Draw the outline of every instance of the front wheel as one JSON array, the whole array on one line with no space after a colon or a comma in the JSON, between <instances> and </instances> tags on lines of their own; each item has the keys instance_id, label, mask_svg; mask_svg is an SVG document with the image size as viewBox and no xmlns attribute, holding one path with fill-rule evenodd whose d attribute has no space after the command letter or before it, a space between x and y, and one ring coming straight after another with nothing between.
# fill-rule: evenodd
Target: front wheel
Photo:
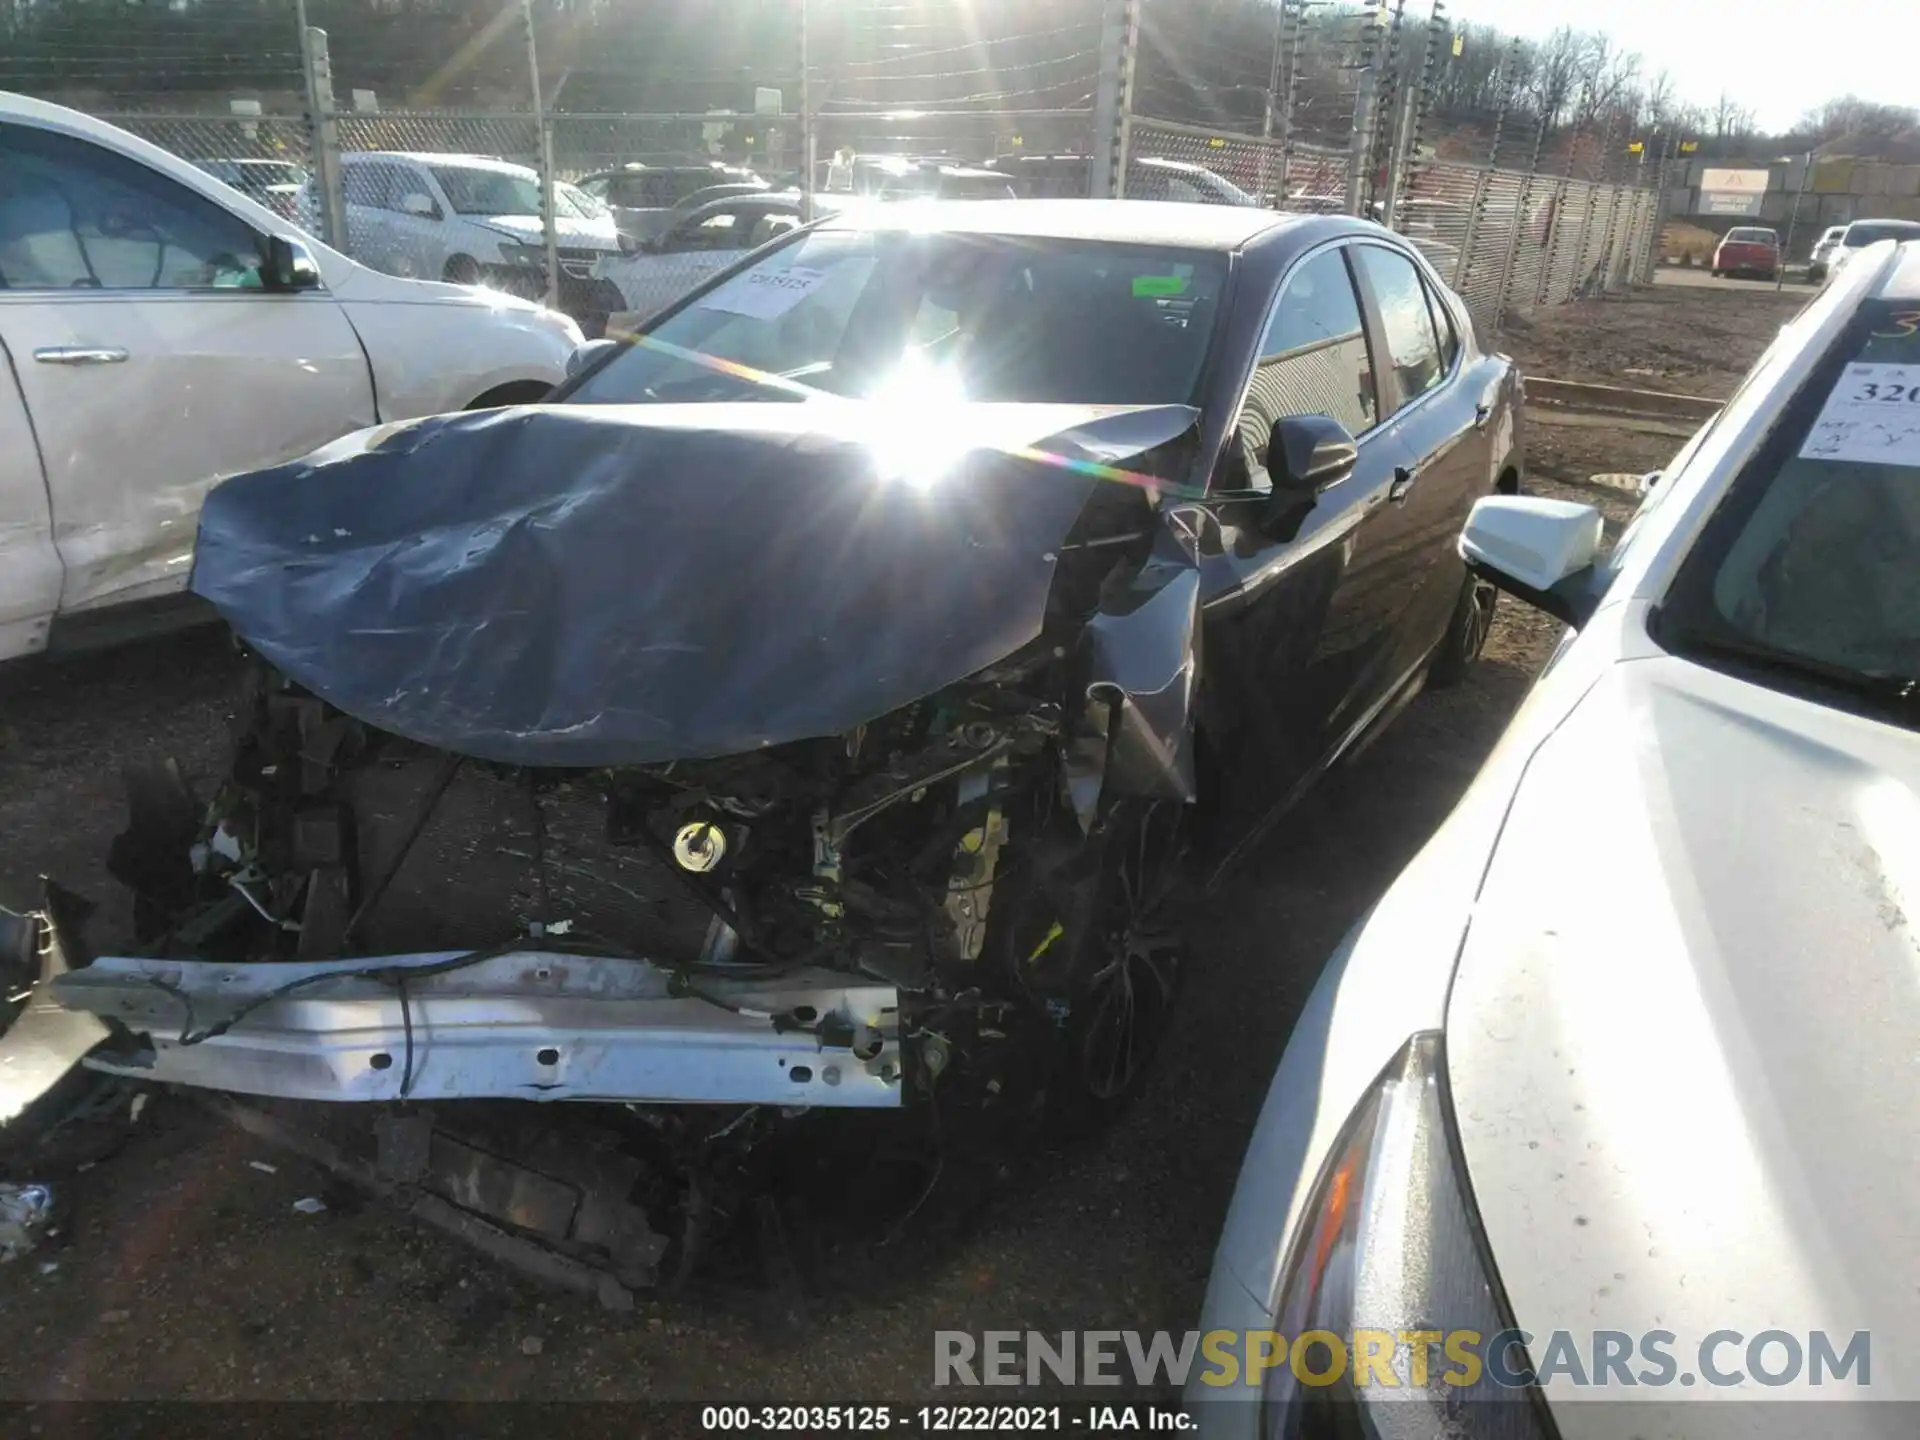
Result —
<instances>
[{"instance_id":1,"label":"front wheel","mask_svg":"<svg viewBox=\"0 0 1920 1440\"><path fill-rule=\"evenodd\" d=\"M1435 653L1429 672L1429 683L1436 688L1442 688L1459 682L1483 652L1491 631L1499 591L1492 584L1470 573L1466 578L1445 635Z\"/></svg>"},{"instance_id":2,"label":"front wheel","mask_svg":"<svg viewBox=\"0 0 1920 1440\"><path fill-rule=\"evenodd\" d=\"M1051 1034L1051 1061L1041 1066L1047 1109L1057 1129L1084 1134L1109 1121L1136 1096L1167 1029L1184 967L1181 915L1191 810L1182 802L1128 798L1105 805L1091 837L1058 832L1032 838L1013 883L995 895L995 946L1000 970Z\"/></svg>"}]
</instances>

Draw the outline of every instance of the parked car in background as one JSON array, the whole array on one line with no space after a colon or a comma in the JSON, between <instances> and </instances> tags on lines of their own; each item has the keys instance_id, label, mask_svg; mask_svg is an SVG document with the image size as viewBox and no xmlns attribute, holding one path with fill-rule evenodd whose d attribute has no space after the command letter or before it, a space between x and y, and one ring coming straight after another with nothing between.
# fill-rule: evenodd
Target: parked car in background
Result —
<instances>
[{"instance_id":1,"label":"parked car in background","mask_svg":"<svg viewBox=\"0 0 1920 1440\"><path fill-rule=\"evenodd\" d=\"M1463 306L1400 239L1366 222L1234 208L1089 201L929 202L832 214L696 291L590 365L547 404L501 418L450 416L372 433L215 492L193 581L263 661L231 794L250 818L238 863L269 868L259 890L307 919L298 937L246 910L163 961L101 956L56 991L60 1003L118 1017L144 1040L94 1057L156 1081L362 1103L508 1096L665 1106L760 1105L767 1125L812 1126L823 1111L915 1108L1098 1120L1139 1091L1183 966L1174 887L1192 817L1270 816L1395 712L1426 678L1457 679L1484 643L1491 590L1469 576L1454 543L1473 501L1519 480L1519 384L1511 362L1480 349ZM540 844L427 845L352 934L323 901L384 849L384 816L436 837L441 818L399 795L435 773L457 814L523 817L530 801L565 823L567 932L524 926ZM359 854L320 859L280 839L317 814L364 827ZM355 737L331 768L298 764L306 726ZM211 872L167 915L196 915L233 887ZM409 977L404 1015L374 974ZM171 1000L158 1020L151 967L162 962Z\"/></svg>"},{"instance_id":2,"label":"parked car in background","mask_svg":"<svg viewBox=\"0 0 1920 1440\"><path fill-rule=\"evenodd\" d=\"M1006 177L993 170L945 162L921 161L883 180L878 197L883 200L912 200L919 199L962 200L1019 199L1015 189Z\"/></svg>"},{"instance_id":3,"label":"parked car in background","mask_svg":"<svg viewBox=\"0 0 1920 1440\"><path fill-rule=\"evenodd\" d=\"M1779 277L1782 262L1778 232L1766 227L1734 227L1718 244L1711 260L1711 274L1716 277L1742 277L1772 281Z\"/></svg>"},{"instance_id":4,"label":"parked car in background","mask_svg":"<svg viewBox=\"0 0 1920 1440\"><path fill-rule=\"evenodd\" d=\"M218 158L193 161L197 168L228 184L287 219L298 220L298 197L309 178L306 168L296 163L284 160L245 158Z\"/></svg>"},{"instance_id":5,"label":"parked car in background","mask_svg":"<svg viewBox=\"0 0 1920 1440\"><path fill-rule=\"evenodd\" d=\"M1819 283L1824 280L1828 271L1832 254L1839 246L1847 228L1845 225L1834 225L1825 230L1816 242L1811 251L1808 269L1808 279L1810 283Z\"/></svg>"},{"instance_id":6,"label":"parked car in background","mask_svg":"<svg viewBox=\"0 0 1920 1440\"><path fill-rule=\"evenodd\" d=\"M1846 226L1839 243L1830 253L1828 259L1828 277L1832 278L1859 253L1868 247L1883 241L1906 241L1920 238L1920 221L1881 218L1855 220Z\"/></svg>"},{"instance_id":7,"label":"parked car in background","mask_svg":"<svg viewBox=\"0 0 1920 1440\"><path fill-rule=\"evenodd\" d=\"M351 430L432 413L534 400L560 380L581 333L571 320L518 299L380 274L322 245L279 214L184 160L89 116L15 95L0 94L0 351L0 497L0 660L131 625L136 617L180 617L201 497L220 479L301 456Z\"/></svg>"},{"instance_id":8,"label":"parked car in background","mask_svg":"<svg viewBox=\"0 0 1920 1440\"><path fill-rule=\"evenodd\" d=\"M1306 1386L1282 1363L1252 1387L1188 1386L1203 1432L1222 1437L1311 1434L1685 1435L1696 1440L1803 1433L1805 1407L1759 1400L1920 1400L1912 1366L1868 1366L1863 1339L1899 1358L1920 1331L1920 1270L1910 1238L1920 1113L1911 1082L1920 1011L1913 904L1920 769L1920 422L1911 379L1920 369L1920 242L1863 251L1780 333L1730 402L1659 476L1609 555L1597 510L1561 500L1497 497L1478 503L1459 546L1475 572L1572 628L1458 808L1333 954L1296 1025L1250 1142L1214 1264L1200 1330L1384 1334L1397 1387ZM1752 1358L1774 1325L1804 1325L1853 1362L1822 1371ZM1408 1331L1474 1338L1476 1366L1412 1363ZM1848 1403L1855 1434L1903 1434L1894 1406ZM1618 1336L1635 1405L1594 1347Z\"/></svg>"},{"instance_id":9,"label":"parked car in background","mask_svg":"<svg viewBox=\"0 0 1920 1440\"><path fill-rule=\"evenodd\" d=\"M614 287L620 298L604 326L609 332L626 333L758 247L801 225L802 200L794 195L763 193L726 197L706 203L681 218L670 231L641 243L635 252L601 259L594 269L595 278Z\"/></svg>"},{"instance_id":10,"label":"parked car in background","mask_svg":"<svg viewBox=\"0 0 1920 1440\"><path fill-rule=\"evenodd\" d=\"M750 169L716 162L660 164L634 162L615 169L590 173L576 183L588 194L609 206L620 234L637 241L653 237L674 222L674 208L683 205L692 195L720 184L740 184L766 189L766 182Z\"/></svg>"},{"instance_id":11,"label":"parked car in background","mask_svg":"<svg viewBox=\"0 0 1920 1440\"><path fill-rule=\"evenodd\" d=\"M1257 206L1259 201L1224 177L1198 163L1158 157L1129 159L1127 170L1127 198L1239 206Z\"/></svg>"},{"instance_id":12,"label":"parked car in background","mask_svg":"<svg viewBox=\"0 0 1920 1440\"><path fill-rule=\"evenodd\" d=\"M1086 198L1090 193L1091 157L1084 154L1034 154L1020 152L996 157L987 162L985 167L1008 178L1020 198Z\"/></svg>"},{"instance_id":13,"label":"parked car in background","mask_svg":"<svg viewBox=\"0 0 1920 1440\"><path fill-rule=\"evenodd\" d=\"M489 157L432 153L348 152L340 157L350 252L362 262L392 274L489 287L531 298L544 295L545 244L539 176L532 168ZM610 213L590 213L557 193L555 214L560 308L570 312L587 306L592 265L599 257L619 253L618 231Z\"/></svg>"}]
</instances>

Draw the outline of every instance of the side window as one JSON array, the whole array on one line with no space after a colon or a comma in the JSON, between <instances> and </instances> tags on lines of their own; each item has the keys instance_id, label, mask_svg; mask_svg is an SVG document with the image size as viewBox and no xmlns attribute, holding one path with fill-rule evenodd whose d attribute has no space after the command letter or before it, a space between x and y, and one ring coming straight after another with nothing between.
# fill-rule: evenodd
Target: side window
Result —
<instances>
[{"instance_id":1,"label":"side window","mask_svg":"<svg viewBox=\"0 0 1920 1440\"><path fill-rule=\"evenodd\" d=\"M1293 415L1320 414L1338 420L1357 436L1372 428L1378 420L1372 366L1359 303L1342 249L1328 249L1304 262L1288 278L1263 340L1227 463L1235 472L1222 478L1222 488L1248 488L1265 469L1268 438L1274 422Z\"/></svg>"},{"instance_id":2,"label":"side window","mask_svg":"<svg viewBox=\"0 0 1920 1440\"><path fill-rule=\"evenodd\" d=\"M739 248L740 241L735 237L740 217L738 210L727 209L709 214L698 214L675 229L663 249L675 253Z\"/></svg>"},{"instance_id":3,"label":"side window","mask_svg":"<svg viewBox=\"0 0 1920 1440\"><path fill-rule=\"evenodd\" d=\"M1429 307L1440 348L1443 374L1451 371L1461 349L1461 341L1451 310L1438 292L1429 283L1426 287Z\"/></svg>"},{"instance_id":4,"label":"side window","mask_svg":"<svg viewBox=\"0 0 1920 1440\"><path fill-rule=\"evenodd\" d=\"M424 196L434 203L436 209L442 208L435 196L435 189L424 172L411 167L395 165L387 168L391 171L386 202L387 208L404 212L404 203L407 197L414 195Z\"/></svg>"},{"instance_id":5,"label":"side window","mask_svg":"<svg viewBox=\"0 0 1920 1440\"><path fill-rule=\"evenodd\" d=\"M1165 200L1181 203L1201 203L1207 198L1189 181L1178 176L1169 176L1165 183Z\"/></svg>"},{"instance_id":6,"label":"side window","mask_svg":"<svg viewBox=\"0 0 1920 1440\"><path fill-rule=\"evenodd\" d=\"M259 287L263 240L251 227L216 204L142 164L86 141L25 126L0 125L0 287L108 290Z\"/></svg>"},{"instance_id":7,"label":"side window","mask_svg":"<svg viewBox=\"0 0 1920 1440\"><path fill-rule=\"evenodd\" d=\"M609 177L600 176L592 178L581 183L578 188L595 199L603 201L607 200L610 183Z\"/></svg>"},{"instance_id":8,"label":"side window","mask_svg":"<svg viewBox=\"0 0 1920 1440\"><path fill-rule=\"evenodd\" d=\"M1445 374L1423 283L1414 263L1402 254L1379 245L1358 245L1353 250L1379 306L1384 332L1382 339L1388 362L1398 380L1401 403L1407 403L1438 385Z\"/></svg>"},{"instance_id":9,"label":"side window","mask_svg":"<svg viewBox=\"0 0 1920 1440\"><path fill-rule=\"evenodd\" d=\"M377 162L343 165L342 190L346 203L376 208L386 208L388 204L388 179L392 167Z\"/></svg>"},{"instance_id":10,"label":"side window","mask_svg":"<svg viewBox=\"0 0 1920 1440\"><path fill-rule=\"evenodd\" d=\"M799 222L797 217L783 214L770 214L762 217L755 223L746 243L748 248L756 248L796 228Z\"/></svg>"}]
</instances>

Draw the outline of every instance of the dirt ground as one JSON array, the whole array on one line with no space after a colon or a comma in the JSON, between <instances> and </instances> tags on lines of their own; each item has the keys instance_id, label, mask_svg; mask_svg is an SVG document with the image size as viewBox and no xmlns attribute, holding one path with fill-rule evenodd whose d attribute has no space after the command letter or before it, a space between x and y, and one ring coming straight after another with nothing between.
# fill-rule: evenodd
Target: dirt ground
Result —
<instances>
[{"instance_id":1,"label":"dirt ground","mask_svg":"<svg viewBox=\"0 0 1920 1440\"><path fill-rule=\"evenodd\" d=\"M1507 601L1483 661L1462 687L1420 698L1376 745L1329 777L1230 880L1192 937L1196 969L1153 1086L1099 1142L1011 1165L982 1214L909 1233L852 1287L822 1275L801 1310L748 1288L646 1302L628 1316L521 1282L454 1242L332 1189L320 1174L171 1096L156 1096L135 1128L63 1181L70 1209L57 1242L0 1269L0 1399L735 1399L844 1401L928 1395L935 1329L1187 1328L1194 1320L1244 1143L1297 1010L1331 947L1429 835L1466 787L1556 639L1557 625ZM219 762L230 663L219 637L205 633L113 655L24 668L0 678L0 903L30 905L36 872L49 871L100 903L95 936L125 936L130 917L103 859L121 816L120 763L151 751L176 754L189 774L210 781ZM1505 342L1533 373L1725 393L1791 309L1757 293L1659 289L1536 317ZM1671 436L1541 425L1530 428L1534 490L1601 504L1615 532L1634 504L1629 492L1587 481L1591 473L1657 467L1682 443ZM320 1195L324 1213L296 1213L294 1201Z\"/></svg>"}]
</instances>

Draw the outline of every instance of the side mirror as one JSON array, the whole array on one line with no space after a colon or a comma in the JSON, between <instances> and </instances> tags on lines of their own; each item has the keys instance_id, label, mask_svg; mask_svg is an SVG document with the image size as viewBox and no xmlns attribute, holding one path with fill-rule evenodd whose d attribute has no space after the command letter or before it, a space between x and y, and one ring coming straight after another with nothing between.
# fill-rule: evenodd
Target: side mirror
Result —
<instances>
[{"instance_id":1,"label":"side mirror","mask_svg":"<svg viewBox=\"0 0 1920 1440\"><path fill-rule=\"evenodd\" d=\"M401 202L401 207L404 213L421 218L438 219L440 215L439 207L428 195L418 192L413 192L404 196Z\"/></svg>"},{"instance_id":2,"label":"side mirror","mask_svg":"<svg viewBox=\"0 0 1920 1440\"><path fill-rule=\"evenodd\" d=\"M568 357L565 369L566 377L570 380L589 369L611 350L619 348L620 342L609 338L589 340L576 347Z\"/></svg>"},{"instance_id":3,"label":"side mirror","mask_svg":"<svg viewBox=\"0 0 1920 1440\"><path fill-rule=\"evenodd\" d=\"M1290 505L1309 499L1351 475L1357 461L1357 442L1342 423L1324 415L1301 415L1282 418L1274 423L1269 436L1266 464L1276 500Z\"/></svg>"},{"instance_id":4,"label":"side mirror","mask_svg":"<svg viewBox=\"0 0 1920 1440\"><path fill-rule=\"evenodd\" d=\"M1604 532L1603 519L1596 508L1548 498L1497 496L1484 497L1475 504L1459 542L1459 551L1473 573L1577 629L1590 616L1596 598L1580 580L1591 572Z\"/></svg>"},{"instance_id":5,"label":"side mirror","mask_svg":"<svg viewBox=\"0 0 1920 1440\"><path fill-rule=\"evenodd\" d=\"M319 269L311 254L302 243L283 236L269 236L268 252L261 276L265 288L278 291L298 291L318 288L322 282Z\"/></svg>"}]
</instances>

